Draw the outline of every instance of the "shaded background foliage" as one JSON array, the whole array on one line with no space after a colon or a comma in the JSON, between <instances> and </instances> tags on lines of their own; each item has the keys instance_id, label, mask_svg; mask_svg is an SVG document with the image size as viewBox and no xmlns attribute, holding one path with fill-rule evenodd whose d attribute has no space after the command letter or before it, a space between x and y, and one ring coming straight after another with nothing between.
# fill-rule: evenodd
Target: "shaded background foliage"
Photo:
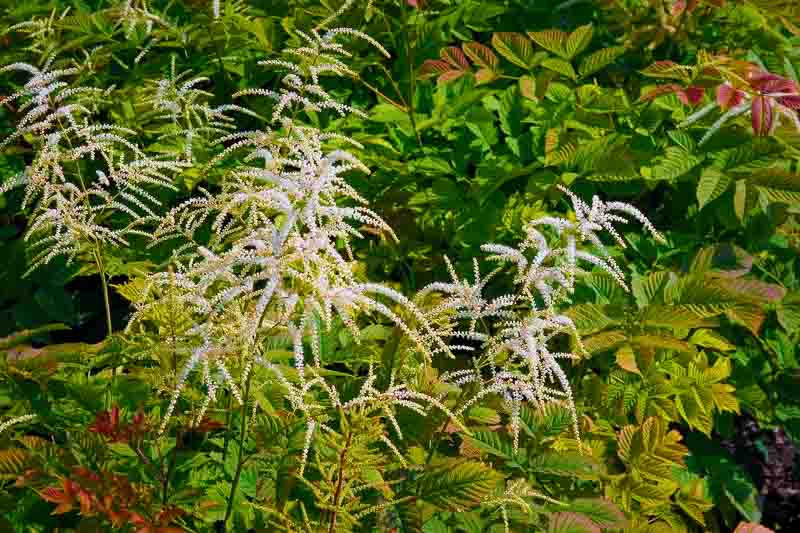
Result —
<instances>
[{"instance_id":1,"label":"shaded background foliage","mask_svg":"<svg viewBox=\"0 0 800 533\"><path fill-rule=\"evenodd\" d=\"M568 209L554 185L566 184L582 196L629 201L645 212L668 239L668 246L634 234L623 253L634 274L632 295L625 295L597 272L575 296L571 310L593 355L569 369L590 454L578 455L563 413L524 413L527 438L521 457L512 453L503 417L493 410L472 414L473 437L437 432L438 424L419 428L418 443L431 441L440 458L468 457L475 462L466 480L517 475L536 480L548 496L606 496L626 513L629 531L730 531L742 520L790 532L800 512L796 443L800 437L800 372L796 351L800 322L800 288L797 277L800 134L788 118L772 129L772 118L741 115L717 124L726 106L718 91L726 82L771 105L779 100L745 74L759 70L796 84L800 63L800 9L793 1L608 1L562 2L443 0L407 2L378 0L346 10L338 23L366 31L389 49L391 61L365 46L357 49L351 65L358 78L337 83L332 93L368 113L368 118L311 117L321 128L346 133L365 145L361 158L374 172L352 183L402 238L399 243L363 240L355 251L369 277L389 281L408 294L447 274L442 255L467 272L481 243L514 241L527 220ZM53 53L92 65L82 73L87 84L117 87L101 118L134 129L150 153L168 153L182 146L158 139L159 129L138 106L152 82L176 70L209 77L213 103L222 104L236 89L275 86L276 75L255 65L258 60L279 56L295 29L310 28L339 8L339 2L287 1L266 7L258 2L222 2L222 17L215 19L208 3L185 0L149 4L168 24L128 29L118 24L120 4L61 0L4 4L3 28L36 18L42 26L4 31L0 63L44 61ZM29 220L19 207L21 192L0 195L0 348L6 350L1 408L17 415L20 396L44 416L66 416L62 425L41 430L64 445L111 405L101 396L106 382L63 379L46 367L14 368L48 353L71 353L61 365L80 365L85 373L102 377L110 366L131 363L125 338L107 339L96 270L56 262L24 279L29 260L21 237ZM385 520L405 531L479 531L490 526L477 515L451 512L478 496L438 488L422 443L422 490L429 490L436 509L420 518L403 509ZM7 491L0 505L15 524L38 523L42 528L76 527L79 517L45 519L51 509L35 492L10 488L23 468L7 454L0 459ZM140 244L109 258L109 272L116 286L166 260L169 251ZM103 478L124 495L130 483L188 485L194 458L187 452L168 476L136 472L134 457L126 457L129 479ZM112 397L130 416L142 405L149 414L161 412L146 379L121 381ZM204 515L195 493L159 510L152 523L172 524L170 511L206 528L218 516ZM228 442L221 419L198 431L175 436L174 449L201 450L208 438ZM4 148L0 168L3 181L23 169L31 148L22 140ZM297 451L300 431L281 431L277 418L259 426L261 440ZM172 204L202 186L213 192L221 174L182 173ZM111 453L98 442L73 445L61 464L85 464L78 450L92 449L93 457ZM222 493L229 465L191 486ZM114 329L122 328L129 312L123 290L112 301ZM252 472L241 498L258 502L264 487ZM561 515L547 522L551 531L584 531ZM13 131L12 108L0 105L0 133ZM198 145L193 152L200 162L213 158L214 147ZM270 116L268 103L246 101L259 115ZM237 520L257 528L252 509ZM2 82L7 94L18 80L8 75ZM8 449L43 447L31 442ZM796 116L797 100L785 105Z\"/></svg>"}]
</instances>

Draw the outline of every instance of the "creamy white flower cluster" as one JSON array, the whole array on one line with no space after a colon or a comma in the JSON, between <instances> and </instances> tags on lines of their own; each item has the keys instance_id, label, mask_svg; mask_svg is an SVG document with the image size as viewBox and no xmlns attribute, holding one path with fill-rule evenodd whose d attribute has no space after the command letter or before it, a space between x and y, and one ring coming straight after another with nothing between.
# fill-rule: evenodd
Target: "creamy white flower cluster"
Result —
<instances>
[{"instance_id":1,"label":"creamy white flower cluster","mask_svg":"<svg viewBox=\"0 0 800 533\"><path fill-rule=\"evenodd\" d=\"M473 284L459 279L448 260L447 265L453 279L452 283L432 283L420 293L440 292L444 300L430 315L447 311L455 312L456 318L468 320L468 329L451 333L453 338L480 341L480 350L468 345L450 347L476 351L474 368L451 372L442 376L445 381L459 387L476 382L479 391L462 405L457 414L463 413L480 400L490 394L499 394L509 407L515 450L519 446L520 412L525 403L539 408L550 403L566 404L572 413L575 435L579 440L578 421L572 390L559 360L579 358L581 354L554 349L559 341L569 337L579 352L585 352L574 323L567 315L559 314L558 306L565 303L574 289L576 277L583 272L583 265L601 269L627 290L622 270L600 238L599 233L605 231L623 248L625 243L613 224L629 222L624 214L637 220L659 240L664 240L643 214L633 206L620 202L604 202L595 196L590 207L568 189L558 186L573 202L574 220L557 217L545 217L529 222L525 229L526 237L517 247L495 244L482 245L483 251L490 253L489 260L513 265L515 292L488 299L482 295L488 281L498 273L498 268L482 279L475 260Z\"/></svg>"},{"instance_id":2,"label":"creamy white flower cluster","mask_svg":"<svg viewBox=\"0 0 800 533\"><path fill-rule=\"evenodd\" d=\"M271 381L281 384L288 405L306 417L306 444L302 459L304 466L317 429L326 430L325 410L379 412L402 438L393 410L403 407L422 414L435 407L456 418L436 397L419 392L394 376L381 388L372 369L357 396L343 401L335 383L325 376L321 336L339 320L358 344L362 316L378 315L402 332L417 359L429 363L436 354L449 353L449 347L421 309L396 290L358 278L350 246L352 238L361 238L365 230L396 240L394 233L345 179L350 172L370 172L346 147L360 145L348 137L304 125L297 117L305 111L332 111L341 115L361 112L338 102L319 85L323 75L352 75L341 58L350 54L335 39L348 35L362 38L384 50L368 36L352 29L333 29L324 33L298 34L303 44L285 53L297 61L271 60L262 64L286 70L280 90L255 89L243 91L236 96L268 96L274 100L270 129L225 134L217 142L229 145L210 164L237 155L218 192L205 191L168 212L153 236L152 246L174 244L173 271L150 275L128 328L143 327L167 298L190 314L192 323L182 337L194 347L177 380L177 384L161 428L163 433L192 372L199 369L207 397L195 414L198 421L223 386L240 402L256 366L267 369ZM290 339L293 348L292 371L265 356L263 346L278 334ZM156 103L169 112L184 112L185 106L173 105L193 88L191 81L175 88L158 88Z\"/></svg>"},{"instance_id":3,"label":"creamy white flower cluster","mask_svg":"<svg viewBox=\"0 0 800 533\"><path fill-rule=\"evenodd\" d=\"M78 67L54 68L50 59L41 69L27 63L15 63L0 68L0 73L22 72L30 76L28 81L7 99L6 103L21 102L18 111L22 115L14 132L1 143L0 148L23 137L34 146L35 157L21 175L0 187L0 194L18 185L26 185L23 206L33 206L33 219L25 237L34 253L29 272L61 255L71 260L86 248L96 253L99 246L127 246L130 234L150 235L142 230L142 224L157 218L156 210L162 203L148 189L152 187L173 188L171 174L180 170L180 164L169 161L157 161L147 156L130 138L135 132L115 125L92 122L93 103L110 92L92 87L74 87L64 79L79 73ZM121 213L128 222L119 227L111 227L107 221L111 213Z\"/></svg>"}]
</instances>

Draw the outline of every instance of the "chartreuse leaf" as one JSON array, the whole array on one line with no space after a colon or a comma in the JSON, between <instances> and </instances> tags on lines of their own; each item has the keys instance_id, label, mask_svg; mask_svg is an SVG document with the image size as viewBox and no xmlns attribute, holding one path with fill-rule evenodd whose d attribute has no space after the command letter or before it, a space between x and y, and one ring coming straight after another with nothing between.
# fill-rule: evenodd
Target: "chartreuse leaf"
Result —
<instances>
[{"instance_id":1,"label":"chartreuse leaf","mask_svg":"<svg viewBox=\"0 0 800 533\"><path fill-rule=\"evenodd\" d=\"M568 36L564 44L565 57L570 60L582 52L590 44L593 34L593 28L591 24L587 24L576 29Z\"/></svg>"},{"instance_id":2,"label":"chartreuse leaf","mask_svg":"<svg viewBox=\"0 0 800 533\"><path fill-rule=\"evenodd\" d=\"M513 444L509 438L497 431L473 431L472 435L466 438L474 447L495 456L505 459L511 459L515 454L513 448Z\"/></svg>"},{"instance_id":3,"label":"chartreuse leaf","mask_svg":"<svg viewBox=\"0 0 800 533\"><path fill-rule=\"evenodd\" d=\"M533 66L534 52L532 44L530 40L520 33L506 32L495 32L491 38L492 45L498 53L514 64L522 68L527 69Z\"/></svg>"},{"instance_id":4,"label":"chartreuse leaf","mask_svg":"<svg viewBox=\"0 0 800 533\"><path fill-rule=\"evenodd\" d=\"M597 477L600 467L589 455L585 454L566 452L546 452L535 456L530 462L529 465L530 470L540 473L579 478L580 479L594 479Z\"/></svg>"},{"instance_id":5,"label":"chartreuse leaf","mask_svg":"<svg viewBox=\"0 0 800 533\"><path fill-rule=\"evenodd\" d=\"M631 346L626 344L618 349L615 354L615 359L618 366L626 371L640 375L642 375L638 367L635 354Z\"/></svg>"},{"instance_id":6,"label":"chartreuse leaf","mask_svg":"<svg viewBox=\"0 0 800 533\"><path fill-rule=\"evenodd\" d=\"M572 66L568 61L556 58L547 58L542 61L542 66L573 80L577 80L577 75Z\"/></svg>"},{"instance_id":7,"label":"chartreuse leaf","mask_svg":"<svg viewBox=\"0 0 800 533\"><path fill-rule=\"evenodd\" d=\"M423 500L445 510L458 511L469 508L478 504L486 498L503 480L503 476L489 466L477 461L454 458L443 458L434 461L421 477L419 481L419 494Z\"/></svg>"},{"instance_id":8,"label":"chartreuse leaf","mask_svg":"<svg viewBox=\"0 0 800 533\"><path fill-rule=\"evenodd\" d=\"M568 38L568 34L559 30L552 29L538 32L528 32L528 36L541 47L565 59L569 59L570 57L565 49L565 45Z\"/></svg>"},{"instance_id":9,"label":"chartreuse leaf","mask_svg":"<svg viewBox=\"0 0 800 533\"><path fill-rule=\"evenodd\" d=\"M551 515L549 519L547 533L596 533L600 530L590 519L578 513L566 511L561 511Z\"/></svg>"},{"instance_id":10,"label":"chartreuse leaf","mask_svg":"<svg viewBox=\"0 0 800 533\"><path fill-rule=\"evenodd\" d=\"M700 177L697 188L697 198L700 208L702 208L723 194L729 187L733 180L721 170L712 166L703 170Z\"/></svg>"},{"instance_id":11,"label":"chartreuse leaf","mask_svg":"<svg viewBox=\"0 0 800 533\"><path fill-rule=\"evenodd\" d=\"M586 56L582 59L579 65L578 72L581 78L594 74L612 63L626 52L625 47L616 46L614 47L604 48Z\"/></svg>"}]
</instances>

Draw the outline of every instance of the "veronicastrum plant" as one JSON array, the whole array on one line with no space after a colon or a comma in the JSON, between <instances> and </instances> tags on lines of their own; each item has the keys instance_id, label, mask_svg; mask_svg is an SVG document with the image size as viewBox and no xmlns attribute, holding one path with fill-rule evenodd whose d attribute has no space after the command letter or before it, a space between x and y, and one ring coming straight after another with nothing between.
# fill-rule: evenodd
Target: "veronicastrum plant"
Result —
<instances>
[{"instance_id":1,"label":"veronicastrum plant","mask_svg":"<svg viewBox=\"0 0 800 533\"><path fill-rule=\"evenodd\" d=\"M239 504L243 472L251 459L269 465L269 447L262 443L266 421L281 418L299 443L292 480L310 494L314 505L260 505L280 528L328 531L359 529L369 517L388 525L397 521L395 510L424 498L425 489L448 475L435 460L435 442L422 462L435 473L414 485L406 439L420 419L444 420L433 439L452 431L469 434L463 416L483 402L499 400L507 412L515 453L520 444L521 409L563 405L570 410L576 440L580 432L573 394L561 361L579 359L584 349L571 318L560 312L586 270L602 270L627 290L624 271L601 238L603 232L625 247L615 225L635 218L659 241L662 237L635 206L594 197L589 205L563 187L574 208L571 218L545 217L530 221L519 245L485 244L482 248L499 267L482 276L476 259L472 283L462 278L445 258L452 280L431 284L411 298L388 286L364 280L350 244L368 231L393 240L400 239L345 179L350 172L370 172L353 152L366 149L353 139L312 126L303 116L331 113L345 116L364 113L339 101L320 83L325 76L352 77L343 38L363 39L387 56L382 46L368 35L349 28L298 31L299 44L261 65L282 71L280 89L247 89L232 95L238 99L265 97L273 100L268 128L241 131L225 112L236 111L259 117L243 105L210 106L210 94L196 88L208 80L175 74L151 88L152 119L169 121L171 129L164 137L181 139L182 148L171 161L149 157L129 139L135 132L93 121L86 94L107 94L104 89L72 88L60 79L78 73L75 67L55 69L15 63L2 69L27 71L32 77L12 101L23 100L18 128L10 140L32 134L36 157L16 183L26 185L25 204L32 204L33 268L43 267L57 256L92 257L107 293L103 248L128 245L131 234L151 238L151 246L171 249L171 259L163 269L132 280L119 290L136 305L126 330L131 339L156 338L171 347L175 373L160 384L168 399L153 436L166 439L179 412L196 428L222 406L229 426L238 418L238 428L227 433L222 454L233 459L233 474L221 519L227 525ZM476 487L451 508L466 511L467 504L499 512L508 531L510 505L532 513L531 500L557 501L532 489L524 479L483 479L479 462L461 468L474 470ZM197 136L223 148L202 167L225 166L220 185L167 210L147 187L171 187L171 175L199 162L192 155ZM487 297L490 282L506 269L513 273L511 293ZM334 336L355 355L343 365L330 348ZM366 338L381 324L390 332L381 346ZM290 483L276 475L272 483Z\"/></svg>"}]
</instances>

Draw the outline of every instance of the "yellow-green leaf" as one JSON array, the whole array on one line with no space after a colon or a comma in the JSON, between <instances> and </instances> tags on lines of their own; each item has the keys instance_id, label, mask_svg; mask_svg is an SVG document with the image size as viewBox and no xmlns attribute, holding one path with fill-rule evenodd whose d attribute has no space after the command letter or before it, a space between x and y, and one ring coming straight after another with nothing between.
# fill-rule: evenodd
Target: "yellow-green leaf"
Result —
<instances>
[{"instance_id":1,"label":"yellow-green leaf","mask_svg":"<svg viewBox=\"0 0 800 533\"><path fill-rule=\"evenodd\" d=\"M590 44L593 34L593 28L591 23L578 28L569 35L564 45L565 55L567 59L571 59L584 50Z\"/></svg>"},{"instance_id":2,"label":"yellow-green leaf","mask_svg":"<svg viewBox=\"0 0 800 533\"><path fill-rule=\"evenodd\" d=\"M626 371L640 375L642 375L637 365L636 357L634 352L630 345L624 345L616 351L615 358L617 365Z\"/></svg>"}]
</instances>

